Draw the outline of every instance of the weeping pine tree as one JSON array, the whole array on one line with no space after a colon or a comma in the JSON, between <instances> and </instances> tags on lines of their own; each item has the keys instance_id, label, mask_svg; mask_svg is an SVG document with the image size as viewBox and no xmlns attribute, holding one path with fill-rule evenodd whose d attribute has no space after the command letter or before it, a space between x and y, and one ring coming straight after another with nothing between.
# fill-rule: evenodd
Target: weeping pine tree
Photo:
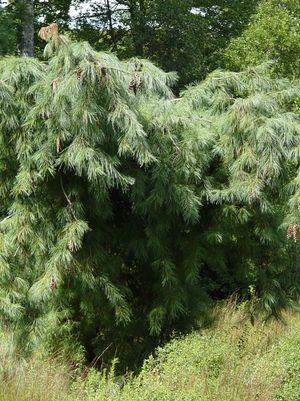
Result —
<instances>
[{"instance_id":1,"label":"weeping pine tree","mask_svg":"<svg viewBox=\"0 0 300 401\"><path fill-rule=\"evenodd\" d=\"M107 358L116 354L131 367L175 330L182 332L200 324L212 300L226 297L235 291L243 299L253 291L267 315L278 315L280 308L296 300L299 293L298 244L299 206L300 194L299 189L300 125L295 103L300 91L298 85L269 77L265 66L238 73L215 71L203 82L188 89L175 99L170 88L176 81L176 74L165 73L146 60L132 59L122 63L113 54L95 52L87 43L74 43L59 34L55 23L39 32L46 41L45 62L32 58L5 58L0 61L0 185L1 207L0 238L0 294L1 330L7 333L14 332L14 344L29 354L35 346L48 351L62 349L77 356L82 348L89 359L98 356L105 348Z\"/></svg>"}]
</instances>

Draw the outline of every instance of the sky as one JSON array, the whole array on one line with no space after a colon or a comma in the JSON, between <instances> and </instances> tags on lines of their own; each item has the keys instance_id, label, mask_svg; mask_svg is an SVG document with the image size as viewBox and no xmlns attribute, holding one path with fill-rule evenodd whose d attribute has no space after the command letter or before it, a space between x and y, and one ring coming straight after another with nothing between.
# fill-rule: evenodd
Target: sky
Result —
<instances>
[{"instance_id":1,"label":"sky","mask_svg":"<svg viewBox=\"0 0 300 401\"><path fill-rule=\"evenodd\" d=\"M71 18L73 18L75 17L82 12L88 12L90 7L88 3L89 3L88 1L83 3L82 3L78 6L79 5L75 6L73 4L70 8L70 12L69 13ZM99 3L101 3L101 0L100 1L98 0ZM94 3L96 2L95 0Z\"/></svg>"}]
</instances>

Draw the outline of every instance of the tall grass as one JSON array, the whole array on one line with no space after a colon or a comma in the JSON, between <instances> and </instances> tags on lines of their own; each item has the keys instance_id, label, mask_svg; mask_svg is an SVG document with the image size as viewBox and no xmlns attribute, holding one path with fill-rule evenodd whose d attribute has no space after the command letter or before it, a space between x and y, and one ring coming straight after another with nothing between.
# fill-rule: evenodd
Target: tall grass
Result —
<instances>
[{"instance_id":1,"label":"tall grass","mask_svg":"<svg viewBox=\"0 0 300 401\"><path fill-rule=\"evenodd\" d=\"M74 378L71 370L54 361L47 360L42 363L32 360L23 364L18 363L1 369L0 378L0 401L108 401L112 400L125 401L246 401L300 401L300 316L290 312L285 314L285 323L274 321L266 323L258 320L252 324L243 308L237 308L234 303L228 303L225 307L216 309L217 320L214 327L173 340L146 361L141 372L137 377L126 378L116 378L113 369L108 373L91 370L87 376ZM2 365L10 361L1 360Z\"/></svg>"},{"instance_id":2,"label":"tall grass","mask_svg":"<svg viewBox=\"0 0 300 401\"><path fill-rule=\"evenodd\" d=\"M0 401L63 401L68 399L71 381L71 375L67 368L53 361L45 361L42 363L39 361L31 360L21 366L15 365L15 371L13 375L2 375L0 387Z\"/></svg>"}]
</instances>

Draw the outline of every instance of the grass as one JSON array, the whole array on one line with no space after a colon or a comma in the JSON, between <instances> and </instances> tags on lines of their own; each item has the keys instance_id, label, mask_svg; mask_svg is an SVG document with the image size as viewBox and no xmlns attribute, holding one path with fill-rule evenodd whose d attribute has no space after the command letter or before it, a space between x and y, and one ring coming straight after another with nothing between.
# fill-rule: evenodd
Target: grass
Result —
<instances>
[{"instance_id":1,"label":"grass","mask_svg":"<svg viewBox=\"0 0 300 401\"><path fill-rule=\"evenodd\" d=\"M267 323L260 321L251 324L243 308L238 308L231 302L227 306L216 310L217 319L214 327L200 332L195 332L185 337L172 340L164 347L157 350L155 356L151 356L145 363L141 372L137 377L115 378L113 367L110 373L91 370L87 376L74 378L74 372L55 361L44 361L43 363L33 360L8 366L8 360L2 360L2 369L0 375L0 401L157 401L300 401L300 316L295 313L287 312L284 317L286 323L271 321Z\"/></svg>"}]
</instances>

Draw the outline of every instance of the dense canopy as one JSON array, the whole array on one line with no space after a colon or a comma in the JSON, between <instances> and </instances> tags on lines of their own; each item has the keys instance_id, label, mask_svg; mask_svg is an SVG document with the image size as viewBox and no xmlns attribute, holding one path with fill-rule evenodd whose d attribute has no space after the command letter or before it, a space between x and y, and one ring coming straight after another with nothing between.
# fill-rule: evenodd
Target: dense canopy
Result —
<instances>
[{"instance_id":1,"label":"dense canopy","mask_svg":"<svg viewBox=\"0 0 300 401\"><path fill-rule=\"evenodd\" d=\"M259 5L256 12L252 17L249 24L240 37L233 39L224 53L227 67L232 68L242 69L250 65L256 65L269 60L273 61L272 69L276 74L293 78L299 78L300 64L300 26L299 22L300 16L300 2L296 0L263 0Z\"/></svg>"},{"instance_id":2,"label":"dense canopy","mask_svg":"<svg viewBox=\"0 0 300 401\"><path fill-rule=\"evenodd\" d=\"M14 333L15 344L29 352L41 344L47 351L59 348L76 350L74 358L84 349L90 359L108 347L107 356L117 354L126 359L127 364L139 361L153 346L176 330L183 331L202 323L212 300L223 298L235 292L240 299L255 298L267 314L277 316L281 308L296 300L299 294L298 240L299 210L299 175L300 123L295 104L300 92L299 84L269 76L268 64L238 72L214 71L201 83L188 87L177 99L170 90L176 81L176 74L164 72L147 60L134 58L124 62L110 53L96 52L86 42L74 42L58 33L56 23L40 31L41 38L48 41L45 51L46 62L31 58L6 57L0 60L0 192L1 200L0 305L2 330Z\"/></svg>"}]
</instances>

